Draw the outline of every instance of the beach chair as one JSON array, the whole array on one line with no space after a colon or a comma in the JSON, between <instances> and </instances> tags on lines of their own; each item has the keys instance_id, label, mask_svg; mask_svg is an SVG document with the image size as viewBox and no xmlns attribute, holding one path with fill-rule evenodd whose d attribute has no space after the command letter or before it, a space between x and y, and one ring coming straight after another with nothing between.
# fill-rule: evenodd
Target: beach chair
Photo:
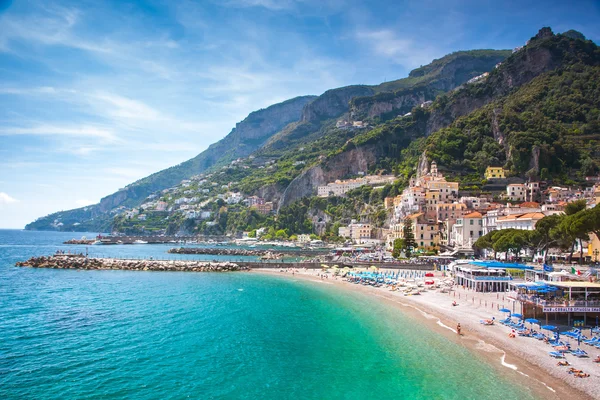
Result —
<instances>
[{"instance_id":1,"label":"beach chair","mask_svg":"<svg viewBox=\"0 0 600 400\"><path fill-rule=\"evenodd\" d=\"M600 343L600 338L598 337L594 337L591 339L587 340L583 340L583 343L590 345L594 345Z\"/></svg>"},{"instance_id":2,"label":"beach chair","mask_svg":"<svg viewBox=\"0 0 600 400\"><path fill-rule=\"evenodd\" d=\"M543 334L541 333L537 333L532 336L533 337L536 339L541 340L543 340L547 337Z\"/></svg>"},{"instance_id":3,"label":"beach chair","mask_svg":"<svg viewBox=\"0 0 600 400\"><path fill-rule=\"evenodd\" d=\"M572 351L572 354L579 358L589 357L588 353L583 350L582 350L578 348L578 349Z\"/></svg>"},{"instance_id":4,"label":"beach chair","mask_svg":"<svg viewBox=\"0 0 600 400\"><path fill-rule=\"evenodd\" d=\"M565 358L563 354L560 352L552 351L554 352L549 352L549 355L555 358Z\"/></svg>"}]
</instances>

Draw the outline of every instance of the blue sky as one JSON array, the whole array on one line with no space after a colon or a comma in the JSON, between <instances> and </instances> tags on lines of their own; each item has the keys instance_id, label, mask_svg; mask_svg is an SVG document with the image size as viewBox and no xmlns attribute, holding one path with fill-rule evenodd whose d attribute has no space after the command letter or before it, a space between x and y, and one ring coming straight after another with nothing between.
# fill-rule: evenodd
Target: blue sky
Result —
<instances>
[{"instance_id":1,"label":"blue sky","mask_svg":"<svg viewBox=\"0 0 600 400\"><path fill-rule=\"evenodd\" d=\"M600 42L600 7L597 1L538 1L358 1L327 0L77 1L0 1L0 219L0 228L19 228L40 216L98 202L100 198L148 174L191 158L228 133L249 112L298 95L319 94L330 88L359 83L372 84L403 77L412 69L455 50L482 48L513 48L522 44L543 26L551 26L556 33L575 28L596 42Z\"/></svg>"}]
</instances>

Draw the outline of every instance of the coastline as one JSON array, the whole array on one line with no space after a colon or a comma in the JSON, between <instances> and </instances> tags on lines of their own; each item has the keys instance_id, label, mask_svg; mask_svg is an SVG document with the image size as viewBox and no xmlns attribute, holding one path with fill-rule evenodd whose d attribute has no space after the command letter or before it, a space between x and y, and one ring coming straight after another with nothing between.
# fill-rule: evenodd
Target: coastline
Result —
<instances>
[{"instance_id":1,"label":"coastline","mask_svg":"<svg viewBox=\"0 0 600 400\"><path fill-rule=\"evenodd\" d=\"M498 319L498 312L493 312L489 303L488 307L480 306L478 301L466 302L465 295L472 299L473 293L462 289L457 290L463 300L458 307L452 307L453 294L445 294L429 291L419 296L407 296L381 288L352 284L339 278L320 279L318 275L319 271L298 271L294 274L272 269L253 269L249 272L280 277L286 279L296 279L316 283L326 283L345 290L355 290L372 296L421 321L432 330L465 347L494 366L498 372L531 388L540 398L553 399L600 399L600 365L592 363L590 359L578 359L570 356L568 360L574 368L582 369L591 376L585 379L577 378L567 372L569 367L556 366L557 360L549 356L548 352L553 349L541 341L530 338L518 337L512 339L508 337L509 329L501 325L487 326L483 325L478 321L494 316ZM462 335L458 336L454 328L459 321L462 328ZM590 358L596 357L595 351L590 351ZM440 273L436 272L436 278L440 278Z\"/></svg>"}]
</instances>

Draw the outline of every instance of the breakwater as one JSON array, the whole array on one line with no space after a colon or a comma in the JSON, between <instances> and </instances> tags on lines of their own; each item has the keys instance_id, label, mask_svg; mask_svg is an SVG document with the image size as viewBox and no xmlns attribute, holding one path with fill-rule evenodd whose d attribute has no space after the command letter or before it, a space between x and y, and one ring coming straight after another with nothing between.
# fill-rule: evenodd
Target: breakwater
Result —
<instances>
[{"instance_id":1,"label":"breakwater","mask_svg":"<svg viewBox=\"0 0 600 400\"><path fill-rule=\"evenodd\" d=\"M97 239L71 239L64 242L62 243L65 244L85 245L89 245L93 244L96 240Z\"/></svg>"},{"instance_id":2,"label":"breakwater","mask_svg":"<svg viewBox=\"0 0 600 400\"><path fill-rule=\"evenodd\" d=\"M293 250L279 249L275 250L255 249L229 248L219 248L189 247L190 248L181 247L179 248L170 248L167 253L178 254L209 255L232 256L263 256L267 255L280 257L284 254L302 256L313 256L319 254L327 254L329 251L307 250Z\"/></svg>"},{"instance_id":3,"label":"breakwater","mask_svg":"<svg viewBox=\"0 0 600 400\"><path fill-rule=\"evenodd\" d=\"M107 258L90 258L83 256L76 257L72 256L55 255L49 256L33 257L26 261L15 263L17 267L49 268L58 269L108 270L125 270L148 271L178 271L201 272L222 272L247 270L249 267L230 262L183 261L168 260L127 260Z\"/></svg>"}]
</instances>

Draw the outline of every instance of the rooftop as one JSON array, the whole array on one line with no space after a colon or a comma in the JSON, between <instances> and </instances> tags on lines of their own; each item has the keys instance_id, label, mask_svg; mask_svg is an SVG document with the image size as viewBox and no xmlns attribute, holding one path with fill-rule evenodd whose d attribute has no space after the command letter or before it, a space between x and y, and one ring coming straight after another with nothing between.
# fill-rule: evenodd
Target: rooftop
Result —
<instances>
[{"instance_id":1,"label":"rooftop","mask_svg":"<svg viewBox=\"0 0 600 400\"><path fill-rule=\"evenodd\" d=\"M600 283L596 282L573 281L566 281L562 282L544 282L548 285L549 285L566 288L596 288L600 289Z\"/></svg>"}]
</instances>

